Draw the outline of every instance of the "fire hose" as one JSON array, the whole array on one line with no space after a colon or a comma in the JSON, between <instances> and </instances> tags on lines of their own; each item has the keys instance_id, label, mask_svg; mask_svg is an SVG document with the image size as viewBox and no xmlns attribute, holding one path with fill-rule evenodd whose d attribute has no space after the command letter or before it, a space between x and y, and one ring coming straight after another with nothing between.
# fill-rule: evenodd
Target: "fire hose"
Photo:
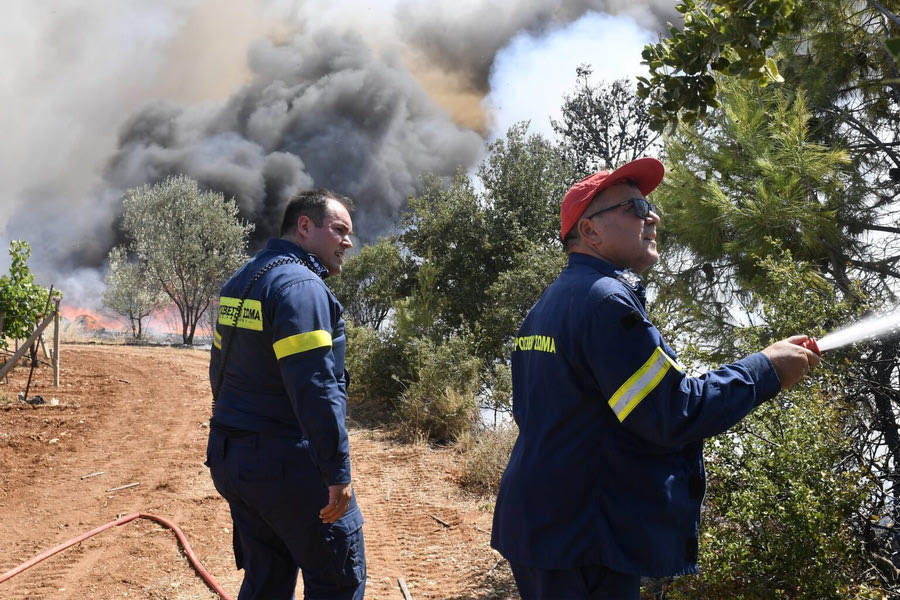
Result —
<instances>
[{"instance_id":1,"label":"fire hose","mask_svg":"<svg viewBox=\"0 0 900 600\"><path fill-rule=\"evenodd\" d=\"M184 535L177 525L166 519L152 514L142 513L135 513L120 518L76 537L32 558L19 566L5 573L0 576L0 583L5 581L51 556L101 532L139 518L145 518L161 524L172 530L178 539L188 559L193 567L212 590L216 592L223 600L232 600L197 559Z\"/></svg>"}]
</instances>

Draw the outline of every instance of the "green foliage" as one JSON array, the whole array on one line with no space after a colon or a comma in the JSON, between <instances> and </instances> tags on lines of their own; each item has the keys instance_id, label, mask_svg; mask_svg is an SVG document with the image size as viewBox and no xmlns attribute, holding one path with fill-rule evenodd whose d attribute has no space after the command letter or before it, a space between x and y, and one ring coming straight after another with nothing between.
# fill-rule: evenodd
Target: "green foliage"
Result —
<instances>
[{"instance_id":1,"label":"green foliage","mask_svg":"<svg viewBox=\"0 0 900 600\"><path fill-rule=\"evenodd\" d=\"M405 337L415 331L403 334L392 328L380 330L350 325L347 329L348 339L347 370L352 377L349 392L349 410L354 419L374 425L386 424L394 427L402 438L409 440L428 440L441 443L454 442L469 435L478 421L477 397L480 381L481 361L472 355L473 340L467 335L456 335L446 340L434 340L424 337Z\"/></svg>"},{"instance_id":2,"label":"green foliage","mask_svg":"<svg viewBox=\"0 0 900 600\"><path fill-rule=\"evenodd\" d=\"M489 146L489 156L478 169L478 176L485 190L483 199L488 219L488 233L491 237L488 249L505 271L515 264L517 258L522 258L521 252L529 252L533 255L543 252L558 252L562 249L559 237L560 220L559 209L562 198L572 183L578 179L580 174L568 160L561 149L539 135L528 135L526 123L511 127L504 139L498 139Z\"/></svg>"},{"instance_id":3,"label":"green foliage","mask_svg":"<svg viewBox=\"0 0 900 600\"><path fill-rule=\"evenodd\" d=\"M882 3L872 2L861 3L832 0L811 3L777 0L747 3L740 0L685 0L675 7L684 15L683 28L669 27L670 37L645 47L642 56L649 69L649 78L639 78L638 95L651 101L652 127L657 130L682 122L689 125L704 119L710 110L720 106L719 88L722 76L743 79L761 85L785 82L788 89L805 88L816 104L834 111L828 116L833 120L835 115L857 113L864 117L850 116L851 128L863 123L874 114L871 109L884 114L897 113L889 99L898 84L896 53L890 49L896 46L897 16ZM869 128L869 141L891 129ZM836 96L852 102L831 103ZM860 102L860 98L871 98L876 102ZM825 91L825 96L818 96L817 90Z\"/></svg>"},{"instance_id":4,"label":"green foliage","mask_svg":"<svg viewBox=\"0 0 900 600\"><path fill-rule=\"evenodd\" d=\"M364 418L379 423L391 423L397 405L397 400L405 389L405 382L411 381L414 375L407 351L405 340L399 337L394 330L378 330L368 327L358 327L348 324L347 331L348 342L347 347L346 368L352 378L348 393L352 412L364 414Z\"/></svg>"},{"instance_id":5,"label":"green foliage","mask_svg":"<svg viewBox=\"0 0 900 600\"><path fill-rule=\"evenodd\" d=\"M895 38L886 39L885 45L888 50L891 54L895 60L900 60L900 38Z\"/></svg>"},{"instance_id":6,"label":"green foliage","mask_svg":"<svg viewBox=\"0 0 900 600\"><path fill-rule=\"evenodd\" d=\"M712 2L685 0L676 5L677 10L684 15L684 26L680 30L670 24L668 37L645 47L641 55L649 68L649 78L640 77L637 92L640 97L651 99L651 127L659 131L668 123L684 122L689 125L704 117L708 109L719 107L717 80L710 71L750 80L762 84L782 81L776 62L766 54L778 38L796 30L801 18L794 0L766 0L748 3L742 0L717 0Z\"/></svg>"},{"instance_id":7,"label":"green foliage","mask_svg":"<svg viewBox=\"0 0 900 600\"><path fill-rule=\"evenodd\" d=\"M862 572L850 525L865 490L858 484L861 475L842 469L842 460L848 449L841 428L843 410L815 391L803 390L781 404L770 403L745 420L735 432L720 436L707 445L707 467L710 482L701 536L703 571L699 577L676 580L672 598L742 599L753 600L787 599L834 600L849 598L858 584L854 574Z\"/></svg>"},{"instance_id":8,"label":"green foliage","mask_svg":"<svg viewBox=\"0 0 900 600\"><path fill-rule=\"evenodd\" d=\"M26 241L14 240L10 242L9 251L11 262L9 274L0 276L0 348L8 348L7 338L18 339L26 339L32 334L53 300L61 298L62 294L55 290L51 299L49 290L37 284L33 275L27 265L31 252L30 246Z\"/></svg>"},{"instance_id":9,"label":"green foliage","mask_svg":"<svg viewBox=\"0 0 900 600\"><path fill-rule=\"evenodd\" d=\"M803 93L793 97L784 93L764 94L754 84L726 80L723 84L723 109L712 116L712 126L696 128L682 127L667 143L671 165L665 186L656 197L665 209L667 235L690 246L701 260L720 260L734 265L735 273L742 283L751 284L758 273L757 259L771 252L770 239L778 246L790 249L801 259L817 260L827 255L827 250L843 243L842 233L835 218L836 211L843 198L841 181L837 175L849 162L848 153L809 142L808 124L811 118Z\"/></svg>"},{"instance_id":10,"label":"green foliage","mask_svg":"<svg viewBox=\"0 0 900 600\"><path fill-rule=\"evenodd\" d=\"M844 202L842 173L848 162L847 153L809 142L809 114L803 93L791 96L779 90L764 91L750 83L727 80L722 85L723 108L710 115L708 126L682 127L666 140L670 166L666 181L654 195L663 212L660 235L662 262L651 276L659 288L658 302L671 314L660 321L686 345L712 343L707 361L716 363L733 356L732 331L740 322L759 318L759 300L776 290L779 284L768 280L764 259L788 249L795 259L811 266L804 284L819 290L836 286L851 298L857 293L847 274L847 263L836 259L856 244L836 217ZM708 331L724 332L710 341ZM674 319L672 328L665 324Z\"/></svg>"},{"instance_id":11,"label":"green foliage","mask_svg":"<svg viewBox=\"0 0 900 600\"><path fill-rule=\"evenodd\" d=\"M559 203L574 175L555 147L537 135L528 136L525 124L510 129L505 140L493 142L488 158L477 171L485 193L479 193L462 172L448 185L434 178L426 180L426 189L420 196L410 199L410 212L404 220L404 231L398 238L404 248L420 265L417 274L419 282L404 311L417 313L420 326L431 339L445 338L468 327L479 333L476 340L479 355L488 369L494 361L503 359L509 342L526 312L556 273L551 273L563 262L545 258L548 254L559 257Z\"/></svg>"},{"instance_id":12,"label":"green foliage","mask_svg":"<svg viewBox=\"0 0 900 600\"><path fill-rule=\"evenodd\" d=\"M616 80L609 84L601 83L595 86L590 83L591 68L582 64L577 70L577 88L575 94L564 96L561 123L551 119L553 130L562 138L577 171L585 174L614 167L644 156L658 153L653 151L661 134L650 129L650 117L646 101L637 96L632 83L626 79Z\"/></svg>"},{"instance_id":13,"label":"green foliage","mask_svg":"<svg viewBox=\"0 0 900 600\"><path fill-rule=\"evenodd\" d=\"M377 331L368 327L355 327L351 325L348 329L347 369L351 376L349 409L354 418L373 424L388 424L395 427L401 437L408 440L428 440L442 443L455 442L469 435L478 422L477 392L479 387L480 360L472 355L472 341L467 335L456 335L442 342L420 337L406 338L393 329Z\"/></svg>"},{"instance_id":14,"label":"green foliage","mask_svg":"<svg viewBox=\"0 0 900 600\"><path fill-rule=\"evenodd\" d=\"M415 287L409 296L398 301L395 305L395 330L400 338L410 340L420 336L438 343L446 332L453 328L446 326L446 307L449 301L441 293L438 280L439 268L432 259L432 254L429 249L428 255L422 262L416 273Z\"/></svg>"},{"instance_id":15,"label":"green foliage","mask_svg":"<svg viewBox=\"0 0 900 600\"><path fill-rule=\"evenodd\" d=\"M181 316L183 342L191 345L197 324L217 293L221 284L246 258L244 251L252 224L243 224L237 219L238 207L234 201L225 199L221 194L200 190L196 182L185 176L174 176L154 185L147 185L127 191L123 199L124 209L123 228L131 240L130 249L138 258L151 281L174 302Z\"/></svg>"},{"instance_id":16,"label":"green foliage","mask_svg":"<svg viewBox=\"0 0 900 600\"><path fill-rule=\"evenodd\" d=\"M420 270L419 277L428 277L427 285L421 283L417 288L418 302L430 303L418 312L432 315L432 319L444 331L452 331L462 326L469 319L480 314L484 296L474 291L486 289L507 259L493 250L488 230L487 208L480 202L471 183L463 172L459 172L449 187L435 177L427 177L423 194L409 199L410 209L403 221L404 232L399 236L400 243L420 262L426 262L428 268ZM441 306L436 306L439 297Z\"/></svg>"},{"instance_id":17,"label":"green foliage","mask_svg":"<svg viewBox=\"0 0 900 600\"><path fill-rule=\"evenodd\" d=\"M743 599L747 600L861 598L878 584L864 574L865 570L854 539L854 524L864 498L875 490L864 470L852 467L850 442L844 432L853 415L845 398L839 395L841 371L823 363L813 379L759 408L731 431L708 442L706 451L709 485L702 528L701 576L677 579L670 590L671 598ZM737 329L740 355L792 334L804 332L820 336L822 324L842 320L852 308L835 297L834 289L823 285L814 268L783 250L760 259L759 312L764 324Z\"/></svg>"},{"instance_id":18,"label":"green foliage","mask_svg":"<svg viewBox=\"0 0 900 600\"><path fill-rule=\"evenodd\" d=\"M359 253L345 263L340 277L329 278L326 282L332 288L344 307L344 318L356 325L379 329L396 301L408 295L412 285L414 270L402 257L399 246L393 238L385 237L379 239L375 244L364 246Z\"/></svg>"},{"instance_id":19,"label":"green foliage","mask_svg":"<svg viewBox=\"0 0 900 600\"><path fill-rule=\"evenodd\" d=\"M401 435L411 440L426 439L444 443L456 441L473 430L479 419L478 405L476 396L479 386L479 374L482 365L480 360L471 354L472 340L461 333L439 343L426 339L409 340L413 366L416 376L407 389L401 394L397 413Z\"/></svg>"},{"instance_id":20,"label":"green foliage","mask_svg":"<svg viewBox=\"0 0 900 600\"><path fill-rule=\"evenodd\" d=\"M102 303L107 309L123 318L131 326L133 339L141 339L143 330L143 320L158 308L164 305L165 296L153 283L144 270L144 265L135 261L129 261L126 249L120 246L112 249L108 256L109 269L105 277L106 288L102 297Z\"/></svg>"},{"instance_id":21,"label":"green foliage","mask_svg":"<svg viewBox=\"0 0 900 600\"><path fill-rule=\"evenodd\" d=\"M525 316L544 290L558 275L567 263L567 257L563 252L550 250L536 252L532 250L525 250L514 257L514 264L510 269L501 273L487 289L485 295L486 302L491 308L483 313L478 325L476 344L480 356L507 359L512 347L509 339L518 329Z\"/></svg>"},{"instance_id":22,"label":"green foliage","mask_svg":"<svg viewBox=\"0 0 900 600\"><path fill-rule=\"evenodd\" d=\"M354 382L350 390L359 411L364 404L374 412L396 412L407 436L449 441L469 431L477 416L477 404L505 409L509 407L509 373L506 364L510 342L529 308L565 263L559 238L559 203L574 175L557 148L539 136L528 136L525 124L511 128L506 138L491 145L490 154L478 171L483 192L461 171L449 181L427 176L422 194L409 199L409 212L403 217L402 232L347 260L343 271L352 277L335 284L336 295L346 307L361 306L368 289L373 290L372 306L378 305L379 319L368 319L373 328L352 330L348 351L348 367ZM349 319L363 311L351 309ZM375 333L375 322L384 325Z\"/></svg>"}]
</instances>

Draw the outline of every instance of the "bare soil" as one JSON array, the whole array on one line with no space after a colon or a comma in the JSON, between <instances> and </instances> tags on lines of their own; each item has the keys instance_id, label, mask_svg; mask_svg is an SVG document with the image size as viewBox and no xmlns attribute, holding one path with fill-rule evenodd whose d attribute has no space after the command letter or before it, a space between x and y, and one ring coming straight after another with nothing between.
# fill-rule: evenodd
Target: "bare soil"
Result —
<instances>
[{"instance_id":1,"label":"bare soil","mask_svg":"<svg viewBox=\"0 0 900 600\"><path fill-rule=\"evenodd\" d=\"M215 490L204 464L210 405L206 351L173 347L85 344L62 344L60 387L52 386L52 368L19 366L0 385L0 578L36 556L115 520L138 513L156 515L177 524L198 560L230 598L237 598L242 574L234 567L228 506ZM454 449L394 443L386 432L351 423L350 434L355 488L366 522L364 527L368 565L367 599L404 599L401 579L412 599L518 599L507 564L489 545L493 497L475 497L457 486L459 455ZM57 600L126 598L187 600L220 598L191 565L173 530L147 518L137 518L94 535L0 583L0 598L7 600L52 598ZM29 399L40 395L46 404L30 405L17 399L32 375Z\"/></svg>"}]
</instances>

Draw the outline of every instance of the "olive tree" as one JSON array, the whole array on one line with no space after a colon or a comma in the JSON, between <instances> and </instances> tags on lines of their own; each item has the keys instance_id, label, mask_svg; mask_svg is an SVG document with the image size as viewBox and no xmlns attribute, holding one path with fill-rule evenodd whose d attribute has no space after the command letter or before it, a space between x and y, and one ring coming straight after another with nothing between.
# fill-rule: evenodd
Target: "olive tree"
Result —
<instances>
[{"instance_id":1,"label":"olive tree","mask_svg":"<svg viewBox=\"0 0 900 600\"><path fill-rule=\"evenodd\" d=\"M146 265L136 261L129 261L126 248L119 246L112 249L108 256L109 269L105 277L106 289L102 296L102 303L107 309L126 320L131 325L133 339L142 339L143 320L156 310L165 304L165 294L149 280L145 271Z\"/></svg>"},{"instance_id":2,"label":"olive tree","mask_svg":"<svg viewBox=\"0 0 900 600\"><path fill-rule=\"evenodd\" d=\"M123 228L131 240L130 249L140 260L152 284L175 304L181 317L183 342L190 346L199 321L218 292L222 281L244 261L247 238L254 225L238 220L238 207L234 201L225 199L222 194L200 189L197 182L185 176L172 176L157 184L141 186L127 191L123 199L124 207Z\"/></svg>"}]
</instances>

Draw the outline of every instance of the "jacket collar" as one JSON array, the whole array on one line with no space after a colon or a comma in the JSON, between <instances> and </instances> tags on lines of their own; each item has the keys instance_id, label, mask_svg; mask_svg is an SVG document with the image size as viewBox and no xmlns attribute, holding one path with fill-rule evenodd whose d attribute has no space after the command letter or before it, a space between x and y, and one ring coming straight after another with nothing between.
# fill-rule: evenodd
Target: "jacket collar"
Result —
<instances>
[{"instance_id":1,"label":"jacket collar","mask_svg":"<svg viewBox=\"0 0 900 600\"><path fill-rule=\"evenodd\" d=\"M289 254L294 256L301 260L306 266L323 280L328 277L329 272L316 255L307 252L292 242L279 238L273 238L268 241L266 248L277 252Z\"/></svg>"},{"instance_id":2,"label":"jacket collar","mask_svg":"<svg viewBox=\"0 0 900 600\"><path fill-rule=\"evenodd\" d=\"M615 278L624 284L637 295L639 299L643 302L645 297L645 289L642 283L642 278L637 274L627 269L622 269L613 265L602 259L586 254L574 252L569 254L569 266L574 267L583 266L595 269L605 276Z\"/></svg>"}]
</instances>

